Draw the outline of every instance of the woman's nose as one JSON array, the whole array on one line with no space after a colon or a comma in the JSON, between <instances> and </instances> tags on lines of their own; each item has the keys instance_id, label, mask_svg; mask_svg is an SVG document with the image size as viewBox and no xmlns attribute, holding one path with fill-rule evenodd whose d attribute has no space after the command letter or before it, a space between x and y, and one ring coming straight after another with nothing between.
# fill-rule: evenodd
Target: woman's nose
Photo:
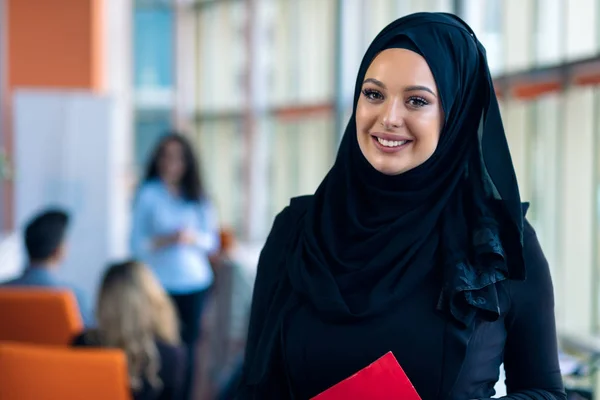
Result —
<instances>
[{"instance_id":1,"label":"woman's nose","mask_svg":"<svg viewBox=\"0 0 600 400\"><path fill-rule=\"evenodd\" d=\"M403 123L402 100L396 99L391 101L386 109L382 119L381 123L384 128L389 130L401 127Z\"/></svg>"}]
</instances>

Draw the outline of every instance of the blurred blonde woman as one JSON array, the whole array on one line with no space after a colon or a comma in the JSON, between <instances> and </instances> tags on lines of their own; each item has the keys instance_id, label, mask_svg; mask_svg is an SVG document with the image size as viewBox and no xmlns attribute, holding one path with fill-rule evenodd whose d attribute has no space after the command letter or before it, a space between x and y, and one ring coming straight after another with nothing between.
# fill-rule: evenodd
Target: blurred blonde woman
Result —
<instances>
[{"instance_id":1,"label":"blurred blonde woman","mask_svg":"<svg viewBox=\"0 0 600 400\"><path fill-rule=\"evenodd\" d=\"M176 314L170 299L152 273L144 264L134 261L112 264L104 274L97 304L97 328L85 331L74 340L73 346L87 346L119 348L125 352L128 360L128 370L132 394L135 400L175 400L180 399L185 370L185 352L179 346L180 339Z\"/></svg>"}]
</instances>

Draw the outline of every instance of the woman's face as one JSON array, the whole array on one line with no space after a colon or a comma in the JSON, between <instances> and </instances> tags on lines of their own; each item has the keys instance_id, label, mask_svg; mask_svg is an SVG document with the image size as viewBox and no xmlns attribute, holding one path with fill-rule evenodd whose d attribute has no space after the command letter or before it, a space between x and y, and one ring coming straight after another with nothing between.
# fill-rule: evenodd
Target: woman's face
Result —
<instances>
[{"instance_id":1,"label":"woman's face","mask_svg":"<svg viewBox=\"0 0 600 400\"><path fill-rule=\"evenodd\" d=\"M159 174L162 180L171 184L178 184L180 181L185 171L186 166L183 148L177 141L171 140L164 145L160 154L158 164Z\"/></svg>"},{"instance_id":2,"label":"woman's face","mask_svg":"<svg viewBox=\"0 0 600 400\"><path fill-rule=\"evenodd\" d=\"M366 72L356 110L356 127L359 146L364 156L375 169L387 175L397 175L412 169L427 161L432 155L437 147L443 123L443 113L434 78L428 64L422 56L410 50L395 48L384 50L376 56Z\"/></svg>"}]
</instances>

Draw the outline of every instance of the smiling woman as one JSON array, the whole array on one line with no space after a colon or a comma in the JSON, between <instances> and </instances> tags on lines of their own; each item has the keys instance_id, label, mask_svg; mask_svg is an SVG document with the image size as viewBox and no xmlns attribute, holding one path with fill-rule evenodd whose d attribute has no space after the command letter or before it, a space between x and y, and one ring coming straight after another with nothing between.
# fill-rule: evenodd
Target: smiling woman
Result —
<instances>
[{"instance_id":1,"label":"smiling woman","mask_svg":"<svg viewBox=\"0 0 600 400\"><path fill-rule=\"evenodd\" d=\"M431 157L437 146L443 121L443 113L436 94L437 90L434 78L425 59L419 54L409 50L400 48L391 48L383 51L374 59L366 73L356 111L356 128L359 146L365 157L376 170L388 175L400 174L421 164Z\"/></svg>"},{"instance_id":2,"label":"smiling woman","mask_svg":"<svg viewBox=\"0 0 600 400\"><path fill-rule=\"evenodd\" d=\"M334 164L313 195L294 199L277 217L261 255L256 278L242 382L238 399L310 399L392 351L422 399L492 399L501 363L506 367L508 399L538 400L565 399L557 354L552 285L548 268L534 230L524 219L524 212L483 46L464 22L452 14L417 13L392 22L375 38L364 56L356 81L353 110Z\"/></svg>"}]
</instances>

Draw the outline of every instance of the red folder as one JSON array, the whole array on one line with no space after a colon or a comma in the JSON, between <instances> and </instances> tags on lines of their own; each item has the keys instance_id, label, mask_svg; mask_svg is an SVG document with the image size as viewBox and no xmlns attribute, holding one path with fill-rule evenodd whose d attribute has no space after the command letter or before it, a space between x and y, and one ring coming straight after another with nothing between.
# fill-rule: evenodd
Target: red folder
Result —
<instances>
[{"instance_id":1,"label":"red folder","mask_svg":"<svg viewBox=\"0 0 600 400\"><path fill-rule=\"evenodd\" d=\"M413 400L421 400L415 389L392 353L388 353L363 369L316 396L312 400L388 400L392 399Z\"/></svg>"}]
</instances>

